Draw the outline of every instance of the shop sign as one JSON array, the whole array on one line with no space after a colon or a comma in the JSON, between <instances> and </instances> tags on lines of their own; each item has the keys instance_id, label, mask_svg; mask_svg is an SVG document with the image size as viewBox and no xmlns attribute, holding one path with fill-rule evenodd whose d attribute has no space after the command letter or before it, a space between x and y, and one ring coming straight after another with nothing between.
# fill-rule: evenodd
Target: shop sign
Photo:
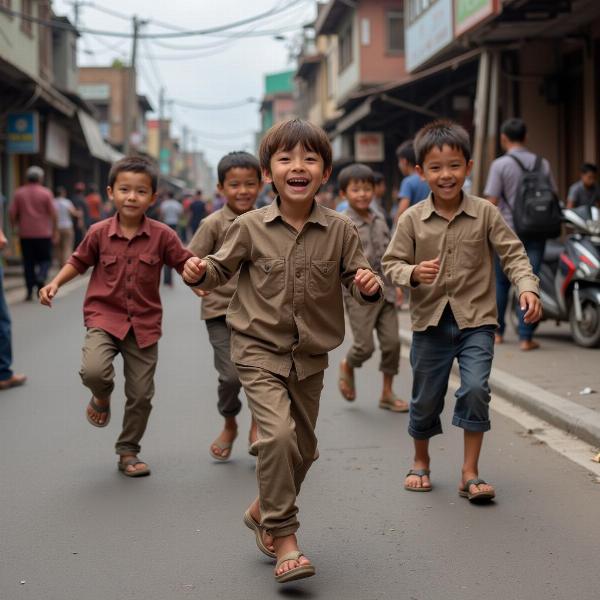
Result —
<instances>
[{"instance_id":1,"label":"shop sign","mask_svg":"<svg viewBox=\"0 0 600 600\"><path fill-rule=\"evenodd\" d=\"M358 162L365 162L369 163L378 162L383 162L385 158L384 143L384 137L382 132L356 132L354 136L355 150L355 160Z\"/></svg>"},{"instance_id":2,"label":"shop sign","mask_svg":"<svg viewBox=\"0 0 600 600\"><path fill-rule=\"evenodd\" d=\"M405 52L406 66L409 72L413 71L437 54L453 41L453 0L433 0L427 7L413 15L410 10L411 4L406 2L406 20L409 24L406 29L406 48ZM410 16L414 17L412 21Z\"/></svg>"},{"instance_id":3,"label":"shop sign","mask_svg":"<svg viewBox=\"0 0 600 600\"><path fill-rule=\"evenodd\" d=\"M499 0L455 0L455 11L454 18L455 38L472 29L490 16L500 13L500 4Z\"/></svg>"},{"instance_id":4,"label":"shop sign","mask_svg":"<svg viewBox=\"0 0 600 600\"><path fill-rule=\"evenodd\" d=\"M37 154L39 151L39 115L37 111L28 111L30 112L9 113L7 117L7 153L12 154Z\"/></svg>"},{"instance_id":5,"label":"shop sign","mask_svg":"<svg viewBox=\"0 0 600 600\"><path fill-rule=\"evenodd\" d=\"M68 132L65 128L51 120L48 123L46 130L46 137L45 159L46 161L59 167L65 168L69 166L69 136Z\"/></svg>"}]
</instances>

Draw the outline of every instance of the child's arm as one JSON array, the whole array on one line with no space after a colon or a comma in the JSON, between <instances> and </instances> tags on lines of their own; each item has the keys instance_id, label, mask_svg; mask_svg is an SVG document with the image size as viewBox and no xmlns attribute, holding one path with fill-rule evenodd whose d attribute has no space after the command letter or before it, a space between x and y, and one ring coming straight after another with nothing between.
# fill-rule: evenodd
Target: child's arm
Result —
<instances>
[{"instance_id":1,"label":"child's arm","mask_svg":"<svg viewBox=\"0 0 600 600\"><path fill-rule=\"evenodd\" d=\"M421 282L414 278L413 280L413 274L417 268L415 264L415 237L412 222L404 212L399 218L399 219L390 243L382 259L382 268L387 278L391 281L394 286L413 287Z\"/></svg>"},{"instance_id":2,"label":"child's arm","mask_svg":"<svg viewBox=\"0 0 600 600\"><path fill-rule=\"evenodd\" d=\"M70 264L66 264L53 279L50 283L43 287L39 292L40 303L49 307L52 307L52 301L61 286L67 283L76 277L80 273Z\"/></svg>"}]
</instances>

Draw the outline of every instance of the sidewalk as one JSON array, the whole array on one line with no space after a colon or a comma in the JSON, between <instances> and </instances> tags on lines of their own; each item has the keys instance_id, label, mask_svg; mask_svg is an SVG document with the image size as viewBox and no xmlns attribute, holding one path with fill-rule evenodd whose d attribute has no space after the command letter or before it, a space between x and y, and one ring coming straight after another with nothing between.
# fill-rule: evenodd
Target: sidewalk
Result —
<instances>
[{"instance_id":1,"label":"sidewalk","mask_svg":"<svg viewBox=\"0 0 600 600\"><path fill-rule=\"evenodd\" d=\"M539 326L536 336L541 345L540 350L524 353L518 349L518 338L508 325L504 344L496 347L494 365L490 381L493 391L541 418L576 435L591 444L600 447L600 349L588 349L579 347L572 341L568 324L556 326L554 322L544 322ZM410 344L411 335L409 314L407 309L399 312L402 343ZM588 395L580 395L580 391L588 387L596 392Z\"/></svg>"}]
</instances>

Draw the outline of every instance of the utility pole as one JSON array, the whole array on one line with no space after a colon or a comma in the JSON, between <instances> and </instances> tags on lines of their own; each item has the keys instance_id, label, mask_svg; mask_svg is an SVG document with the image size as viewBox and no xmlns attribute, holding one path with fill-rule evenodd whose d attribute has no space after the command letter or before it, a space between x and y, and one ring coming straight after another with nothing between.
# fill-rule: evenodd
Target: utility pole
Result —
<instances>
[{"instance_id":1,"label":"utility pole","mask_svg":"<svg viewBox=\"0 0 600 600\"><path fill-rule=\"evenodd\" d=\"M132 19L133 30L131 58L130 65L126 98L124 110L124 151L125 155L129 155L130 151L131 142L130 138L133 130L132 123L136 110L137 97L136 96L136 69L137 49L139 37L139 29L145 22L139 19L135 14Z\"/></svg>"},{"instance_id":2,"label":"utility pole","mask_svg":"<svg viewBox=\"0 0 600 600\"><path fill-rule=\"evenodd\" d=\"M164 86L160 88L159 95L158 118L158 157L159 171L161 175L167 173L163 173L163 157L164 135L164 130L163 132L164 125L163 120L164 122L165 90Z\"/></svg>"}]
</instances>

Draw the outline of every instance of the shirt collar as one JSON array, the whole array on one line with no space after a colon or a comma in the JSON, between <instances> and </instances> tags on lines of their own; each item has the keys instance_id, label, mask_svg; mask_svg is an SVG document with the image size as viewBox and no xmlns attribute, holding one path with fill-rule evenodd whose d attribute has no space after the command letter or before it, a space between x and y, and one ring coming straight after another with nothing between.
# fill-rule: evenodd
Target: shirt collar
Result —
<instances>
[{"instance_id":1,"label":"shirt collar","mask_svg":"<svg viewBox=\"0 0 600 600\"><path fill-rule=\"evenodd\" d=\"M315 201L313 201L312 209L307 220L307 222L317 223L324 227L328 227L328 222L326 216L326 210L319 204ZM273 222L278 218L283 221L283 217L280 210L280 201L278 195L273 202L269 206L265 212L263 220L266 223Z\"/></svg>"},{"instance_id":2,"label":"shirt collar","mask_svg":"<svg viewBox=\"0 0 600 600\"><path fill-rule=\"evenodd\" d=\"M125 237L122 232L119 221L118 213L111 217L110 220L108 235L110 237ZM149 219L145 215L142 217L142 221L134 237L145 235L150 238L150 226Z\"/></svg>"},{"instance_id":3,"label":"shirt collar","mask_svg":"<svg viewBox=\"0 0 600 600\"><path fill-rule=\"evenodd\" d=\"M462 195L463 197L455 216L457 216L463 212L467 215L473 218L477 218L477 212L474 201L470 195L463 192ZM422 221L428 220L435 211L437 214L433 200L433 195L431 192L423 202L424 204L421 216Z\"/></svg>"},{"instance_id":4,"label":"shirt collar","mask_svg":"<svg viewBox=\"0 0 600 600\"><path fill-rule=\"evenodd\" d=\"M371 219L370 221L361 216L361 215L350 206L346 210L347 215L351 218L352 221L358 224L368 224L372 222L376 219L380 218L378 214L370 208L368 209Z\"/></svg>"},{"instance_id":5,"label":"shirt collar","mask_svg":"<svg viewBox=\"0 0 600 600\"><path fill-rule=\"evenodd\" d=\"M225 218L229 221L233 221L240 215L236 213L229 207L229 205L228 204L224 204L222 208L219 210L222 210Z\"/></svg>"}]
</instances>

